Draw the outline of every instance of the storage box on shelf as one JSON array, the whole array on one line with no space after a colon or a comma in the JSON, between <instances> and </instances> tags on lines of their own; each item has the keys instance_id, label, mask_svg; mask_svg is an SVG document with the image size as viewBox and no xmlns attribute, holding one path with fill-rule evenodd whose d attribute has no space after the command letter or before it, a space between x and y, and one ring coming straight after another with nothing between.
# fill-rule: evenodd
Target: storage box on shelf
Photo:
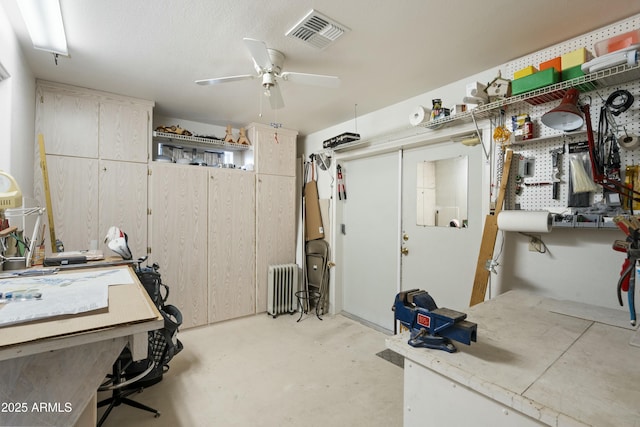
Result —
<instances>
[{"instance_id":1,"label":"storage box on shelf","mask_svg":"<svg viewBox=\"0 0 640 427\"><path fill-rule=\"evenodd\" d=\"M516 95L545 87L551 85L560 81L560 73L553 68L548 68L548 69L541 71L516 79L511 82L512 86L512 95Z\"/></svg>"},{"instance_id":2,"label":"storage box on shelf","mask_svg":"<svg viewBox=\"0 0 640 427\"><path fill-rule=\"evenodd\" d=\"M611 217L595 214L569 214L567 215L555 215L553 222L553 228L573 228L596 229L611 229L616 230L618 229L616 225L611 219Z\"/></svg>"}]
</instances>

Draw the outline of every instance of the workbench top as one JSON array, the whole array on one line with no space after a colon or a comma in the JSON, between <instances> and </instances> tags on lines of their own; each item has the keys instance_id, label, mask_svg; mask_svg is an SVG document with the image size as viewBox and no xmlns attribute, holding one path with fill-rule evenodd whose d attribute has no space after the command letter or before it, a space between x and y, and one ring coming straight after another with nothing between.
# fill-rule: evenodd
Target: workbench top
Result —
<instances>
[{"instance_id":1,"label":"workbench top","mask_svg":"<svg viewBox=\"0 0 640 427\"><path fill-rule=\"evenodd\" d=\"M571 304L520 291L511 291L466 310L468 320L478 324L477 341L468 346L456 342L458 352L452 354L437 350L410 347L407 342L410 333L406 332L387 339L387 347L411 361L460 384L498 403L550 426L640 426L640 348L629 344L637 331L619 324L625 320L614 314L605 323L589 318L582 318L574 313L597 313L600 309L586 310L584 305L573 307L573 315L557 314L558 307Z\"/></svg>"}]
</instances>

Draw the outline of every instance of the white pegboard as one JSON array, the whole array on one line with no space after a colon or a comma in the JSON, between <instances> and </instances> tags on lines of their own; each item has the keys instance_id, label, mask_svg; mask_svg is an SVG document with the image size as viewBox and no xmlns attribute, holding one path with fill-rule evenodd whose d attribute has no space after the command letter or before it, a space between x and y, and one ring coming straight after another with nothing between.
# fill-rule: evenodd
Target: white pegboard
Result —
<instances>
[{"instance_id":1,"label":"white pegboard","mask_svg":"<svg viewBox=\"0 0 640 427\"><path fill-rule=\"evenodd\" d=\"M565 135L542 124L540 119L543 114L558 105L560 100L534 106L522 102L508 106L506 113L508 125L511 117L520 114L529 114L534 124L534 141L508 146L514 150L513 164L511 169L509 190L506 196L506 209L513 209L517 206L526 210L553 208L558 211L568 210L569 154L567 150L561 158L559 196L556 200L552 198L552 185L521 185L521 191L517 194L516 177L518 173L519 156L533 160L533 173L520 180L526 183L547 183L552 181L553 176L552 157L549 151L565 146L565 150L570 142L586 141L586 125L581 129L582 133ZM592 52L595 43L620 34L640 28L640 14L620 22L524 57L505 64L503 75L510 77L516 71L532 64L537 67L539 63L583 47ZM582 93L580 97L581 103L590 104L591 118L593 130L597 131L601 108L610 94L619 89L628 90L635 98L632 106L625 112L614 118L618 127L617 136L631 135L640 136L640 79L629 82ZM640 164L640 149L628 150L621 148L620 152L622 173L627 165ZM593 194L591 203L602 200L602 192Z\"/></svg>"},{"instance_id":2,"label":"white pegboard","mask_svg":"<svg viewBox=\"0 0 640 427\"><path fill-rule=\"evenodd\" d=\"M537 67L539 63L543 62L584 47L594 55L594 44L600 41L640 28L640 15L635 15L617 23L572 39L566 41L529 55L524 56L505 64L503 76L507 78L512 78L514 72L524 68L530 65Z\"/></svg>"}]
</instances>

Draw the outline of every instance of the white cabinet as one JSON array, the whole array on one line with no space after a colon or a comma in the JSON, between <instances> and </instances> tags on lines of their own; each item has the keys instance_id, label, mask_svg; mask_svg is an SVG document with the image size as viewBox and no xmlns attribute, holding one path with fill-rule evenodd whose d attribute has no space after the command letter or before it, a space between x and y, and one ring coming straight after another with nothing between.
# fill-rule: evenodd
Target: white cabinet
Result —
<instances>
[{"instance_id":1,"label":"white cabinet","mask_svg":"<svg viewBox=\"0 0 640 427\"><path fill-rule=\"evenodd\" d=\"M98 221L99 244L103 244L104 235L112 225L116 225L126 232L128 237L128 244L135 259L147 254L147 193L148 169L145 163L122 162L106 160L100 160L99 164ZM103 247L106 254L108 249Z\"/></svg>"},{"instance_id":2,"label":"white cabinet","mask_svg":"<svg viewBox=\"0 0 640 427\"><path fill-rule=\"evenodd\" d=\"M267 311L268 269L270 265L295 263L296 235L296 204L295 195L296 177L258 174L256 192L256 312L263 312Z\"/></svg>"},{"instance_id":3,"label":"white cabinet","mask_svg":"<svg viewBox=\"0 0 640 427\"><path fill-rule=\"evenodd\" d=\"M268 271L269 265L295 262L296 232L296 131L254 124L247 127L247 134L253 149L235 144L229 148L249 156L253 153L256 173L238 170L149 162L153 141L151 126L152 102L38 80L37 89L36 134L42 133L45 143L56 235L64 243L67 250L85 249L92 240L98 240L106 255L112 254L102 242L110 225L118 226L128 234L130 247L136 259L149 253L149 262L158 262L164 282L170 287L169 303L178 307L183 315L183 327L192 327L266 311ZM36 154L34 192L41 205L45 205L42 174ZM199 142L206 149L211 145L206 141Z\"/></svg>"},{"instance_id":4,"label":"white cabinet","mask_svg":"<svg viewBox=\"0 0 640 427\"><path fill-rule=\"evenodd\" d=\"M98 239L99 233L98 225L99 161L95 159L55 155L47 155L47 164L56 237L63 241L66 250L78 250L87 249L90 241ZM36 168L36 190L42 190L42 176L40 168ZM43 191L36 191L35 195L39 202L40 206L46 206ZM46 250L50 251L49 233L46 233ZM44 215L42 220L48 221ZM40 174L39 181L37 174Z\"/></svg>"},{"instance_id":5,"label":"white cabinet","mask_svg":"<svg viewBox=\"0 0 640 427\"><path fill-rule=\"evenodd\" d=\"M248 125L248 136L254 147L254 153L257 183L256 190L256 312L265 312L267 308L268 267L272 265L294 263L295 259L297 219L296 210L296 131L281 128L277 129L261 124Z\"/></svg>"},{"instance_id":6,"label":"white cabinet","mask_svg":"<svg viewBox=\"0 0 640 427\"><path fill-rule=\"evenodd\" d=\"M47 154L52 154L91 158L98 158L99 100L81 91L68 87L64 88L59 86L39 84L37 91L38 95L36 102L36 133L43 133Z\"/></svg>"},{"instance_id":7,"label":"white cabinet","mask_svg":"<svg viewBox=\"0 0 640 427\"><path fill-rule=\"evenodd\" d=\"M109 227L115 224L128 234L130 247L135 258L146 255L147 248L147 150L150 145L152 102L141 100L50 82L38 81L37 86L35 152L39 153L37 135L42 133L44 141L56 236L64 243L66 250L85 250L92 240L97 240L106 255L112 254L102 242ZM34 175L34 194L40 205L46 207L42 171L40 165L40 155L36 153ZM46 247L49 252L52 245L47 243Z\"/></svg>"},{"instance_id":8,"label":"white cabinet","mask_svg":"<svg viewBox=\"0 0 640 427\"><path fill-rule=\"evenodd\" d=\"M100 129L99 133L100 141L99 151L101 159L146 163L148 159L148 145L150 140L149 125L151 114L149 107L128 102L102 101L100 105Z\"/></svg>"},{"instance_id":9,"label":"white cabinet","mask_svg":"<svg viewBox=\"0 0 640 427\"><path fill-rule=\"evenodd\" d=\"M244 171L196 166L155 163L151 167L151 255L151 260L158 263L165 283L170 286L169 303L178 307L183 315L183 327L187 328L243 316L255 313L255 174Z\"/></svg>"},{"instance_id":10,"label":"white cabinet","mask_svg":"<svg viewBox=\"0 0 640 427\"><path fill-rule=\"evenodd\" d=\"M150 185L150 244L151 248L150 261L159 264L163 282L169 286L170 292L167 303L174 305L180 310L183 316L183 328L208 324L208 271L207 267L208 227L208 168L192 166L155 163L151 166Z\"/></svg>"},{"instance_id":11,"label":"white cabinet","mask_svg":"<svg viewBox=\"0 0 640 427\"><path fill-rule=\"evenodd\" d=\"M258 174L265 174L289 176L295 176L296 172L295 167L297 131L280 128L276 129L267 125L252 123L247 130L248 137L254 147L254 153L255 169Z\"/></svg>"},{"instance_id":12,"label":"white cabinet","mask_svg":"<svg viewBox=\"0 0 640 427\"><path fill-rule=\"evenodd\" d=\"M209 171L209 222L208 241L209 313L208 317L210 323L248 315L255 313L256 290L255 283L255 204L255 174L238 170L214 168Z\"/></svg>"},{"instance_id":13,"label":"white cabinet","mask_svg":"<svg viewBox=\"0 0 640 427\"><path fill-rule=\"evenodd\" d=\"M109 251L103 241L105 235L110 226L116 225L128 234L130 248L135 257L146 255L147 244L147 211L146 207L147 193L147 168L145 164L108 161L56 155L47 155L47 161L56 235L64 244L66 250L77 250L86 249L91 240L97 240L105 254Z\"/></svg>"}]
</instances>

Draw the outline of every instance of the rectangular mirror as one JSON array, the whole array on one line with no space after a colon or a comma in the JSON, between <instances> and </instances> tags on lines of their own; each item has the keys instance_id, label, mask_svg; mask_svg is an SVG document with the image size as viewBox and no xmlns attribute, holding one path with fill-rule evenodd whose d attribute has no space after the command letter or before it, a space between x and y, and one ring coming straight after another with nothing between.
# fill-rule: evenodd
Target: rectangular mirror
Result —
<instances>
[{"instance_id":1,"label":"rectangular mirror","mask_svg":"<svg viewBox=\"0 0 640 427\"><path fill-rule=\"evenodd\" d=\"M417 225L426 226L452 227L461 228L467 226L468 174L468 156L459 156L454 158L420 162L417 165Z\"/></svg>"}]
</instances>

